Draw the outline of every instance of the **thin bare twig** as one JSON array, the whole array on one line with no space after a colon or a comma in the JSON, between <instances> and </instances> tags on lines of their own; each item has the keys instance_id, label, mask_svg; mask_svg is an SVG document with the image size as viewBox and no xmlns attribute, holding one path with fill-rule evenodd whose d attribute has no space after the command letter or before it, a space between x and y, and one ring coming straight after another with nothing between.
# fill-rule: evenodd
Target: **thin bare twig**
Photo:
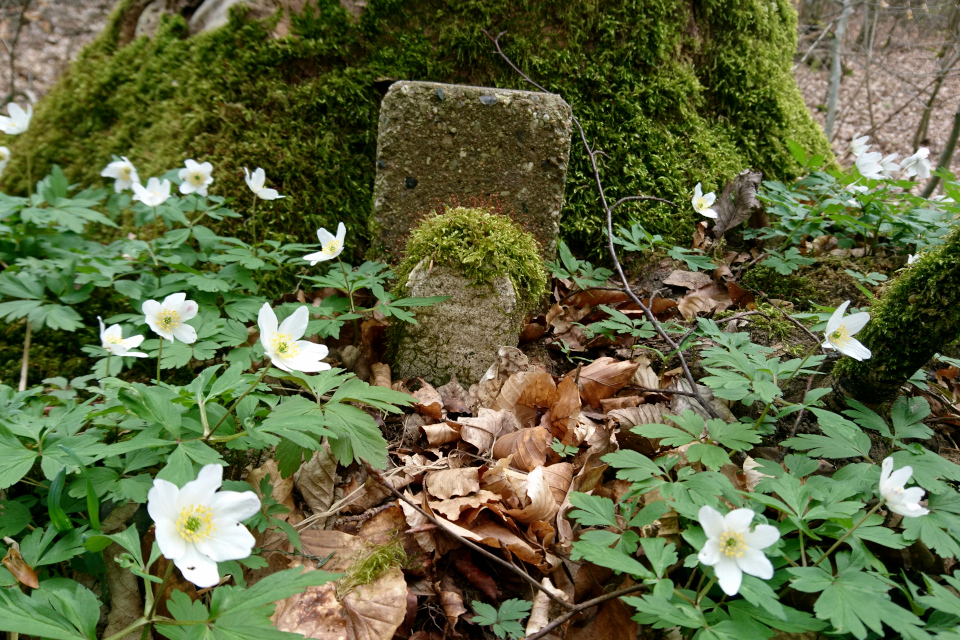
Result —
<instances>
[{"instance_id":1,"label":"thin bare twig","mask_svg":"<svg viewBox=\"0 0 960 640\"><path fill-rule=\"evenodd\" d=\"M576 116L572 116L572 120L578 131L590 162L595 181L605 214L608 246L608 250L617 272L627 294L641 310L660 336L672 349L676 350L685 377L691 386L695 398L713 419L720 417L715 410L697 391L697 385L684 356L678 345L664 329L648 306L633 291L619 260L614 242L612 215L612 209L607 200L597 162L598 151L592 148L588 141L581 123ZM544 92L550 92L534 81L516 66L502 50L499 40L506 31L502 31L495 37L485 30L481 30L492 42L501 58L528 83Z\"/></svg>"},{"instance_id":2,"label":"thin bare twig","mask_svg":"<svg viewBox=\"0 0 960 640\"><path fill-rule=\"evenodd\" d=\"M641 583L615 591L614 591L576 605L567 612L559 616L536 633L526 637L524 640L537 640L543 637L559 626L563 624L585 610L602 603L643 589L645 585Z\"/></svg>"},{"instance_id":3,"label":"thin bare twig","mask_svg":"<svg viewBox=\"0 0 960 640\"><path fill-rule=\"evenodd\" d=\"M621 204L628 201L644 200L655 201L671 205L677 207L678 205L672 201L662 198L650 196L639 195L635 196L629 196L622 198L614 203L610 208L611 212Z\"/></svg>"},{"instance_id":4,"label":"thin bare twig","mask_svg":"<svg viewBox=\"0 0 960 640\"><path fill-rule=\"evenodd\" d=\"M409 505L426 518L441 531L492 561L509 570L539 590L545 593L555 602L567 609L574 608L572 604L560 598L546 588L524 571L469 540L446 528L441 521L402 494L387 481L379 471L375 469L367 462L362 461L369 475L398 499Z\"/></svg>"}]
</instances>

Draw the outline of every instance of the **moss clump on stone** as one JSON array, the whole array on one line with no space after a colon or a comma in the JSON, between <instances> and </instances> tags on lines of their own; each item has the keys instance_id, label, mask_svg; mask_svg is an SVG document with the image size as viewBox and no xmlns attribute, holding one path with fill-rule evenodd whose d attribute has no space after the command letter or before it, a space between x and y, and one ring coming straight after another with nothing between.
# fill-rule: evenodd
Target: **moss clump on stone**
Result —
<instances>
[{"instance_id":1,"label":"moss clump on stone","mask_svg":"<svg viewBox=\"0 0 960 640\"><path fill-rule=\"evenodd\" d=\"M806 109L790 72L795 46L796 14L789 0L608 0L558 3L529 0L373 0L356 21L334 0L320 0L292 19L290 37L271 37L272 20L248 24L236 10L229 26L190 38L182 18L167 19L153 37L122 43L131 2L122 2L101 37L84 51L36 110L31 130L12 142L13 158L1 182L6 191L26 192L24 150L32 149L34 177L60 163L71 180L85 185L103 183L98 173L114 154L129 156L144 178L180 166L186 157L210 161L216 169L212 193L237 197L236 210L248 215L251 202L242 180L242 167L264 166L271 185L288 196L260 213L276 239L306 240L318 226L333 228L340 219L369 241L379 102L389 79L409 79L527 89L522 80L493 54L481 28L508 31L502 41L507 53L526 71L569 101L592 142L608 155L601 170L609 195L619 197L640 191L685 202L697 181L714 191L745 167L762 170L766 178L787 180L801 171L784 146L790 138L812 152L831 156L828 143ZM568 173L561 236L579 253L601 254L603 223L587 158L575 139ZM616 210L616 225L639 216L648 230L677 240L691 233L696 217L659 204L629 203Z\"/></svg>"},{"instance_id":2,"label":"moss clump on stone","mask_svg":"<svg viewBox=\"0 0 960 640\"><path fill-rule=\"evenodd\" d=\"M406 244L406 257L397 270L401 291L411 271L423 260L430 260L433 264L450 267L478 286L486 285L501 277L508 277L512 284L521 310L528 311L537 305L547 293L548 278L539 253L539 249L535 239L507 216L495 213L489 208L447 208L443 214L427 217L411 233Z\"/></svg>"},{"instance_id":3,"label":"moss clump on stone","mask_svg":"<svg viewBox=\"0 0 960 640\"><path fill-rule=\"evenodd\" d=\"M893 399L902 384L924 365L939 351L960 337L960 228L956 228L941 247L924 253L898 277L887 285L877 303L870 307L871 321L855 336L872 351L872 358L861 362L845 357L836 364L834 371L842 391L865 403L878 404Z\"/></svg>"}]
</instances>

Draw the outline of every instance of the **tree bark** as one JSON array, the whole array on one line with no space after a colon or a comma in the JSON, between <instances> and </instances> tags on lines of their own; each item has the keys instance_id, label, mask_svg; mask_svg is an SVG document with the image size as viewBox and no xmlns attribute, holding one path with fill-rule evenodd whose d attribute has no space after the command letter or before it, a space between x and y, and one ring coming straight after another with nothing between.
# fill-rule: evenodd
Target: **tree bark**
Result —
<instances>
[{"instance_id":1,"label":"tree bark","mask_svg":"<svg viewBox=\"0 0 960 640\"><path fill-rule=\"evenodd\" d=\"M960 133L960 106L959 104L955 113L952 128L945 146L940 156L938 163L938 169L948 168L952 160ZM928 198L933 194L940 181L940 176L933 175L921 193L921 197Z\"/></svg>"},{"instance_id":2,"label":"tree bark","mask_svg":"<svg viewBox=\"0 0 960 640\"><path fill-rule=\"evenodd\" d=\"M948 344L960 337L960 226L947 237L943 245L922 254L920 258L886 288L877 303L870 309L871 319L856 337L872 351L872 357L862 363L845 356L838 362L833 372L837 380L836 390L867 404L878 405L895 398L901 385Z\"/></svg>"},{"instance_id":3,"label":"tree bark","mask_svg":"<svg viewBox=\"0 0 960 640\"><path fill-rule=\"evenodd\" d=\"M829 89L828 108L825 127L825 133L828 140L832 140L837 110L837 100L842 76L841 51L846 32L847 24L853 9L852 0L843 0L843 8L836 29L832 52L832 62Z\"/></svg>"}]
</instances>

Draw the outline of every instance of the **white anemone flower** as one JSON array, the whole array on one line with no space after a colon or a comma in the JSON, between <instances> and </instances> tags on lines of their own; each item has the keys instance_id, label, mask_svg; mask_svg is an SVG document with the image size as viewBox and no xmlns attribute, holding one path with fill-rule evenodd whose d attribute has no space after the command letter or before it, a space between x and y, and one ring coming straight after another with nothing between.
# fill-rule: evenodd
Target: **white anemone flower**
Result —
<instances>
[{"instance_id":1,"label":"white anemone flower","mask_svg":"<svg viewBox=\"0 0 960 640\"><path fill-rule=\"evenodd\" d=\"M140 179L136 169L132 162L126 157L121 157L121 160L112 162L107 165L100 174L103 177L112 178L115 180L114 187L116 193L120 193L128 189L132 188L133 184L140 184Z\"/></svg>"},{"instance_id":2,"label":"white anemone flower","mask_svg":"<svg viewBox=\"0 0 960 640\"><path fill-rule=\"evenodd\" d=\"M715 219L719 216L711 207L716 200L716 195L712 192L705 194L702 193L701 183L698 182L695 188L692 204L696 212L706 217Z\"/></svg>"},{"instance_id":3,"label":"white anemone flower","mask_svg":"<svg viewBox=\"0 0 960 640\"><path fill-rule=\"evenodd\" d=\"M7 106L9 117L5 116L0 116L0 131L10 135L20 135L28 130L33 113L32 107L29 103L25 112L19 105L11 102Z\"/></svg>"},{"instance_id":4,"label":"white anemone flower","mask_svg":"<svg viewBox=\"0 0 960 640\"><path fill-rule=\"evenodd\" d=\"M244 166L245 178L246 184L250 189L258 198L266 200L273 200L286 197L279 195L277 190L269 188L264 188L266 178L264 170L259 167L251 174L248 169Z\"/></svg>"},{"instance_id":5,"label":"white anemone flower","mask_svg":"<svg viewBox=\"0 0 960 640\"><path fill-rule=\"evenodd\" d=\"M177 340L189 344L195 342L197 338L196 330L185 322L197 316L198 304L191 300L186 300L186 293L176 293L166 297L162 303L152 300L145 301L142 308L146 322L153 331L163 338L173 342Z\"/></svg>"},{"instance_id":6,"label":"white anemone flower","mask_svg":"<svg viewBox=\"0 0 960 640\"><path fill-rule=\"evenodd\" d=\"M213 168L212 163L206 162L201 164L191 159L185 160L185 168L179 170L179 177L182 182L179 187L179 191L183 194L188 194L195 193L201 196L208 196L207 188L214 180L211 175Z\"/></svg>"},{"instance_id":7,"label":"white anemone flower","mask_svg":"<svg viewBox=\"0 0 960 640\"><path fill-rule=\"evenodd\" d=\"M835 310L827 323L825 340L821 347L828 349L836 349L844 355L851 357L857 360L862 361L871 357L871 351L852 336L858 332L865 326L870 319L869 313L865 312L856 313L844 318L844 314L851 301L846 301Z\"/></svg>"},{"instance_id":8,"label":"white anemone flower","mask_svg":"<svg viewBox=\"0 0 960 640\"><path fill-rule=\"evenodd\" d=\"M213 587L220 582L217 563L247 558L255 544L254 536L240 523L260 512L260 500L254 492L216 491L222 486L222 467L211 463L202 468L196 480L189 481L180 490L174 483L156 478L148 494L148 513L156 524L155 533L157 544L164 557L173 561L186 579L201 588Z\"/></svg>"},{"instance_id":9,"label":"white anemone flower","mask_svg":"<svg viewBox=\"0 0 960 640\"><path fill-rule=\"evenodd\" d=\"M914 263L919 257L919 254L908 254L907 264L909 265Z\"/></svg>"},{"instance_id":10,"label":"white anemone flower","mask_svg":"<svg viewBox=\"0 0 960 640\"><path fill-rule=\"evenodd\" d=\"M854 155L858 157L869 149L872 145L867 144L870 138L867 134L859 138L856 133L850 144L850 148Z\"/></svg>"},{"instance_id":11,"label":"white anemone flower","mask_svg":"<svg viewBox=\"0 0 960 640\"><path fill-rule=\"evenodd\" d=\"M879 486L880 493L886 502L887 507L893 512L905 517L920 517L928 514L929 510L919 505L925 491L919 487L903 488L912 475L912 467L906 466L894 471L893 466L894 462L892 457L888 457L883 460Z\"/></svg>"},{"instance_id":12,"label":"white anemone flower","mask_svg":"<svg viewBox=\"0 0 960 640\"><path fill-rule=\"evenodd\" d=\"M258 316L258 324L260 331L260 339L266 353L275 367L290 372L295 371L310 373L328 370L331 366L321 361L328 355L328 347L300 339L306 331L309 319L309 313L306 306L301 306L278 326L277 316L267 302L261 309Z\"/></svg>"},{"instance_id":13,"label":"white anemone flower","mask_svg":"<svg viewBox=\"0 0 960 640\"><path fill-rule=\"evenodd\" d=\"M925 147L921 147L912 155L904 159L901 168L907 177L917 176L922 179L926 179L930 177L929 149Z\"/></svg>"},{"instance_id":14,"label":"white anemone flower","mask_svg":"<svg viewBox=\"0 0 960 640\"><path fill-rule=\"evenodd\" d=\"M867 152L858 156L855 163L857 168L861 175L869 179L884 179L883 168L880 162L883 156L878 152Z\"/></svg>"},{"instance_id":15,"label":"white anemone flower","mask_svg":"<svg viewBox=\"0 0 960 640\"><path fill-rule=\"evenodd\" d=\"M1 176L8 163L11 157L11 153L8 147L4 146L0 146L0 174Z\"/></svg>"},{"instance_id":16,"label":"white anemone flower","mask_svg":"<svg viewBox=\"0 0 960 640\"><path fill-rule=\"evenodd\" d=\"M106 328L100 316L98 317L102 347L112 355L142 358L148 357L146 353L131 351L129 350L137 348L145 338L141 335L132 336L126 339L122 338L122 329L118 323Z\"/></svg>"},{"instance_id":17,"label":"white anemone flower","mask_svg":"<svg viewBox=\"0 0 960 640\"><path fill-rule=\"evenodd\" d=\"M138 200L151 207L156 207L164 203L170 198L171 192L171 184L169 180L164 180L161 182L157 177L151 177L148 181L145 187L136 182L131 185L134 192L133 200Z\"/></svg>"},{"instance_id":18,"label":"white anemone flower","mask_svg":"<svg viewBox=\"0 0 960 640\"><path fill-rule=\"evenodd\" d=\"M698 514L698 519L708 539L698 555L700 562L707 566L713 566L720 588L729 596L737 595L741 585L743 572L768 581L774 576L774 568L762 550L776 543L780 536L779 530L775 526L759 524L751 532L750 525L755 515L754 510L743 508L733 510L725 516L711 506L702 506Z\"/></svg>"},{"instance_id":19,"label":"white anemone flower","mask_svg":"<svg viewBox=\"0 0 960 640\"><path fill-rule=\"evenodd\" d=\"M346 231L344 223L339 222L336 237L324 228L318 229L317 234L319 240L321 244L321 251L309 254L304 256L304 260L310 261L312 267L319 262L330 260L338 257L344 248L344 240Z\"/></svg>"},{"instance_id":20,"label":"white anemone flower","mask_svg":"<svg viewBox=\"0 0 960 640\"><path fill-rule=\"evenodd\" d=\"M887 179L893 179L893 173L900 170L900 166L895 160L900 156L897 152L883 157L880 161L881 169L883 176Z\"/></svg>"}]
</instances>

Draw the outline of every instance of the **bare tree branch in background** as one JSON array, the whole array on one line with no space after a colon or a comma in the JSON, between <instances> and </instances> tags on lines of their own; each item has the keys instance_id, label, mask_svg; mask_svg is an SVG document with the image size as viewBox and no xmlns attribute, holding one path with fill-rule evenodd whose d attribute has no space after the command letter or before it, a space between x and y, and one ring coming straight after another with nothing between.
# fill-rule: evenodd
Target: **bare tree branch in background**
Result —
<instances>
[{"instance_id":1,"label":"bare tree branch in background","mask_svg":"<svg viewBox=\"0 0 960 640\"><path fill-rule=\"evenodd\" d=\"M949 167L952 160L960 133L960 106L959 104L955 113L952 128L947 142L938 162L938 169L945 169ZM934 175L930 180L921 193L921 197L928 198L933 194L940 181L940 176Z\"/></svg>"},{"instance_id":2,"label":"bare tree branch in background","mask_svg":"<svg viewBox=\"0 0 960 640\"><path fill-rule=\"evenodd\" d=\"M960 17L960 13L954 12L954 17L950 28L954 33L954 38L945 44L938 55L940 62L940 68L929 98L926 104L913 140L913 147L914 153L923 143L926 138L932 110L937 97L943 85L944 80L948 72L960 57L960 31L958 31L958 24ZM951 49L956 49L951 57L947 55Z\"/></svg>"},{"instance_id":3,"label":"bare tree branch in background","mask_svg":"<svg viewBox=\"0 0 960 640\"><path fill-rule=\"evenodd\" d=\"M843 0L843 9L838 21L834 36L832 55L832 60L827 115L825 127L825 133L828 139L832 139L832 135L837 111L837 102L842 74L842 67L840 54L849 19L853 9L853 0Z\"/></svg>"},{"instance_id":4,"label":"bare tree branch in background","mask_svg":"<svg viewBox=\"0 0 960 640\"><path fill-rule=\"evenodd\" d=\"M8 57L10 77L9 82L9 91L2 103L7 103L13 100L17 95L28 97L25 93L16 89L16 48L26 21L25 15L33 0L7 0L2 5L5 12L13 8L12 14L16 17L16 26L10 41L3 37L2 42L7 52Z\"/></svg>"}]
</instances>

